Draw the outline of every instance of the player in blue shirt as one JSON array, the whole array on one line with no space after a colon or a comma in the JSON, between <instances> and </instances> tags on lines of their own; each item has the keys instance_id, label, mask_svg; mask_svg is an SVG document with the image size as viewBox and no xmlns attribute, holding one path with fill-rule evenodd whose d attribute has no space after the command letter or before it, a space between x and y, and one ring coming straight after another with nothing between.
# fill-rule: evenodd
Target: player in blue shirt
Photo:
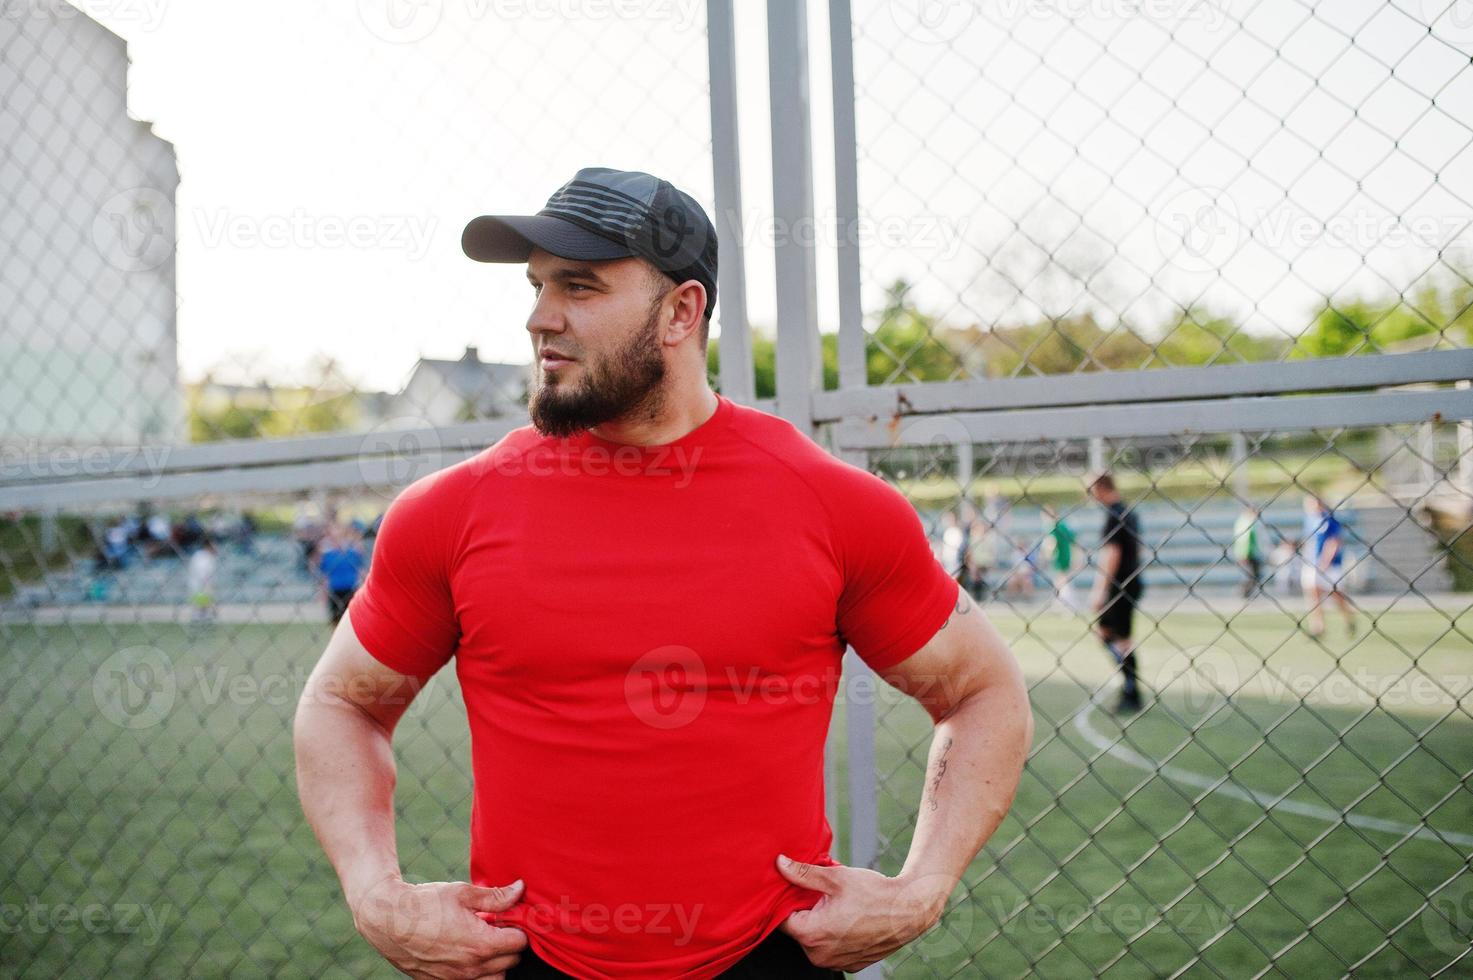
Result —
<instances>
[{"instance_id":1,"label":"player in blue shirt","mask_svg":"<svg viewBox=\"0 0 1473 980\"><path fill-rule=\"evenodd\" d=\"M318 570L323 577L328 611L333 627L337 625L359 585L366 562L366 558L351 529L334 526L325 538L318 558Z\"/></svg>"},{"instance_id":2,"label":"player in blue shirt","mask_svg":"<svg viewBox=\"0 0 1473 980\"><path fill-rule=\"evenodd\" d=\"M1323 602L1326 597L1333 598L1345 618L1349 635L1353 637L1357 630L1354 612L1345 594L1343 581L1348 564L1345 560L1345 535L1343 526L1322 499L1312 494L1306 496L1304 502L1305 517L1301 539L1301 584L1308 603L1309 634L1317 639L1321 638L1325 629Z\"/></svg>"}]
</instances>

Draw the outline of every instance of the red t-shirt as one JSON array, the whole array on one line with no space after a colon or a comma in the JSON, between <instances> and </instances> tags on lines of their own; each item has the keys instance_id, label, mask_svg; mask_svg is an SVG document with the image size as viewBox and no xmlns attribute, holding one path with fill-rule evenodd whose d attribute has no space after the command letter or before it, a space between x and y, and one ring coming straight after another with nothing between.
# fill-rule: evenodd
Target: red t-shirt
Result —
<instances>
[{"instance_id":1,"label":"red t-shirt","mask_svg":"<svg viewBox=\"0 0 1473 980\"><path fill-rule=\"evenodd\" d=\"M720 397L715 415L677 441L653 448L616 444L588 432L557 440L524 426L470 459L416 481L392 502L381 524L368 577L348 612L359 640L375 658L402 674L430 676L454 655L470 728L474 783L469 880L484 886L525 879L524 901L505 913L480 913L485 920L523 929L537 954L558 969L585 978L712 978L736 963L794 911L815 906L820 894L785 882L774 865L780 851L799 861L834 865L824 805L823 752L846 642L876 670L896 664L922 647L949 617L959 587L932 554L921 521L905 497L878 477L831 456L786 421Z\"/></svg>"}]
</instances>

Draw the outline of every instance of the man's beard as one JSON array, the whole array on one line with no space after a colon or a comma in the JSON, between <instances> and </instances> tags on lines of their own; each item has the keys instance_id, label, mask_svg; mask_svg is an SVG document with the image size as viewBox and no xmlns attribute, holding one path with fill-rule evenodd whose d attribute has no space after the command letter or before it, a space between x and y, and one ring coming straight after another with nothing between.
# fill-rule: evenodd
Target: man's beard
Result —
<instances>
[{"instance_id":1,"label":"man's beard","mask_svg":"<svg viewBox=\"0 0 1473 980\"><path fill-rule=\"evenodd\" d=\"M568 382L548 381L545 373L539 372L538 382L528 402L532 424L543 435L559 438L570 436L594 426L628 416L658 414L663 401L663 382L666 370L658 340L658 304L652 307L646 323L626 343L606 357L583 361L583 375L574 388Z\"/></svg>"}]
</instances>

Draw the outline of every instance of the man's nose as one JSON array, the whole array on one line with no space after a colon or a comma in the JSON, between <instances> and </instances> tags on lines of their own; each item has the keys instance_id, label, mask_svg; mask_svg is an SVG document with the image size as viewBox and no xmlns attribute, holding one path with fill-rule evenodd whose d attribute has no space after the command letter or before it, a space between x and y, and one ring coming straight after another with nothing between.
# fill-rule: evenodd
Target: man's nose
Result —
<instances>
[{"instance_id":1,"label":"man's nose","mask_svg":"<svg viewBox=\"0 0 1473 980\"><path fill-rule=\"evenodd\" d=\"M560 311L548 295L549 290L544 289L536 301L527 321L527 329L534 337L540 333L558 333L564 329L564 320Z\"/></svg>"}]
</instances>

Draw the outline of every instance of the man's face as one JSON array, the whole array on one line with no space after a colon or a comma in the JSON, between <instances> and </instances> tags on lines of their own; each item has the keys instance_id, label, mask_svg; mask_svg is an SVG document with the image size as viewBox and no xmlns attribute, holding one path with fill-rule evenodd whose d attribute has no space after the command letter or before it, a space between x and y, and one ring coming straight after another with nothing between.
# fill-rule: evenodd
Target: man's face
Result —
<instances>
[{"instance_id":1,"label":"man's face","mask_svg":"<svg viewBox=\"0 0 1473 980\"><path fill-rule=\"evenodd\" d=\"M537 295L527 326L533 345L535 382L528 402L532 423L544 435L564 437L600 424L637 413L654 413L659 410L666 370L664 347L661 341L661 299L656 275L642 259L630 258L596 262L565 259L535 248L528 260L527 276Z\"/></svg>"}]
</instances>

